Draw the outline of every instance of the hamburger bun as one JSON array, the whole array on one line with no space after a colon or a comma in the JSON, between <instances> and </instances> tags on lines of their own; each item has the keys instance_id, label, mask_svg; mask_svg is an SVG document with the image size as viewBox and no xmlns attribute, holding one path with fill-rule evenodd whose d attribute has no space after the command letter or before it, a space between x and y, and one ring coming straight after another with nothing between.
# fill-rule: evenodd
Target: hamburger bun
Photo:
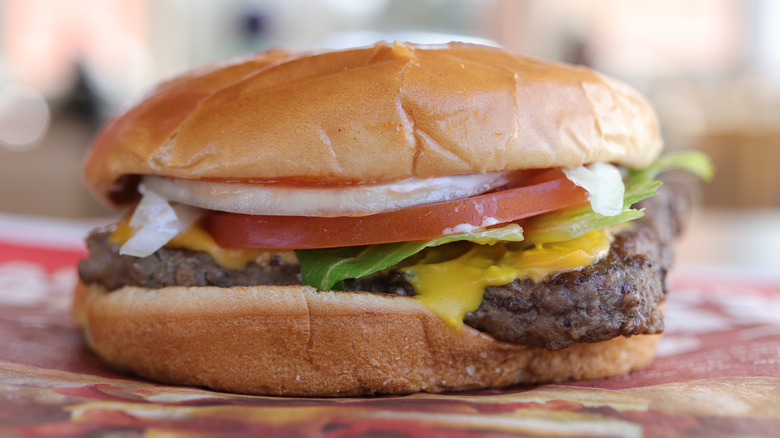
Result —
<instances>
[{"instance_id":1,"label":"hamburger bun","mask_svg":"<svg viewBox=\"0 0 780 438\"><path fill-rule=\"evenodd\" d=\"M150 174L197 180L261 181L326 184L377 183L451 175L553 167L570 167L601 161L638 168L648 165L663 149L656 115L649 103L630 87L586 68L535 60L490 47L462 44L435 47L381 43L372 47L304 56L274 51L187 73L160 85L141 101L106 125L86 157L84 180L99 199L113 205L128 201L127 192L134 192L136 181L128 176Z\"/></svg>"},{"instance_id":2,"label":"hamburger bun","mask_svg":"<svg viewBox=\"0 0 780 438\"><path fill-rule=\"evenodd\" d=\"M156 381L197 386L238 393L295 396L350 396L380 393L438 392L507 386L515 384L603 378L623 374L644 367L652 360L660 335L621 337L598 343L578 343L566 349L556 351L504 342L466 326L456 330L415 300L382 294L364 293L322 292L310 287L276 287L266 286L222 288L208 287L169 287L161 290L127 287L111 292L79 284L74 310L78 324L83 328L90 347L110 365Z\"/></svg>"}]
</instances>

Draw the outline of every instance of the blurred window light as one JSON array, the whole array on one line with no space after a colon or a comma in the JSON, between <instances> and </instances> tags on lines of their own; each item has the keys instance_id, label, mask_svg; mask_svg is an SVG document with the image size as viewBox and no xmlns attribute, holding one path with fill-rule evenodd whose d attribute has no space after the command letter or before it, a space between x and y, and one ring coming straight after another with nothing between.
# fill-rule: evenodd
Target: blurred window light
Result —
<instances>
[{"instance_id":1,"label":"blurred window light","mask_svg":"<svg viewBox=\"0 0 780 438\"><path fill-rule=\"evenodd\" d=\"M325 3L331 8L344 16L350 20L366 20L375 16L383 11L387 6L389 0L326 0Z\"/></svg>"},{"instance_id":2,"label":"blurred window light","mask_svg":"<svg viewBox=\"0 0 780 438\"><path fill-rule=\"evenodd\" d=\"M49 107L44 97L36 89L20 84L10 84L0 89L0 141L7 149L16 150L24 150L32 148L42 139L48 128L50 117Z\"/></svg>"},{"instance_id":3,"label":"blurred window light","mask_svg":"<svg viewBox=\"0 0 780 438\"><path fill-rule=\"evenodd\" d=\"M105 1L101 0L0 0L0 50L9 67L11 81L32 86L51 101L67 97L78 78L79 68L83 69L95 91L112 107L149 85L153 68L145 38L148 19L146 9L149 2L130 0Z\"/></svg>"},{"instance_id":4,"label":"blurred window light","mask_svg":"<svg viewBox=\"0 0 780 438\"><path fill-rule=\"evenodd\" d=\"M332 34L322 39L318 42L320 47L315 48L342 49L372 45L379 41L384 41L390 43L397 41L406 42L412 42L416 44L427 45L431 45L446 44L450 42L460 42L493 46L500 46L497 42L489 39L459 34L432 32L405 31L393 32L364 31L351 31L347 32L340 32Z\"/></svg>"},{"instance_id":5,"label":"blurred window light","mask_svg":"<svg viewBox=\"0 0 780 438\"><path fill-rule=\"evenodd\" d=\"M527 5L529 17L525 19L531 28L518 35L545 57L567 55L573 48L582 59L570 59L576 62L584 62L606 73L624 78L629 77L641 78L645 77L672 76L730 71L738 67L743 60L743 51L746 40L746 2L731 0L604 0L596 2L585 0L564 0L552 2L538 0L521 3ZM509 47L509 42L498 39ZM522 12L513 10L516 16ZM557 44L545 43L551 40Z\"/></svg>"},{"instance_id":6,"label":"blurred window light","mask_svg":"<svg viewBox=\"0 0 780 438\"><path fill-rule=\"evenodd\" d=\"M775 0L757 0L754 6L753 12L755 20L755 25L751 30L755 46L753 55L755 56L757 65L766 75L769 79L770 85L775 92L780 92L780 47L778 44L780 37L780 3Z\"/></svg>"}]
</instances>

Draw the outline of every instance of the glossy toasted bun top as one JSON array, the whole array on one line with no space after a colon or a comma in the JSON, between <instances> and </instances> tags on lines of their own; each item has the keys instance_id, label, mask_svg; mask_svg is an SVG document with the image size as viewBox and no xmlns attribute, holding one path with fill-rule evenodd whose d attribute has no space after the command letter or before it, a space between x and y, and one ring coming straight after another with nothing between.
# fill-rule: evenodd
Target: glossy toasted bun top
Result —
<instances>
[{"instance_id":1,"label":"glossy toasted bun top","mask_svg":"<svg viewBox=\"0 0 780 438\"><path fill-rule=\"evenodd\" d=\"M577 165L601 160L641 168L656 158L662 147L656 115L650 105L632 88L583 67L570 66L521 57L497 48L456 43L440 46L380 43L372 47L308 55L271 51L190 72L155 87L145 98L106 125L87 154L84 180L97 196L108 204L121 204L134 189L133 175L152 174L191 179L242 180L324 184L383 182L457 174Z\"/></svg>"}]
</instances>

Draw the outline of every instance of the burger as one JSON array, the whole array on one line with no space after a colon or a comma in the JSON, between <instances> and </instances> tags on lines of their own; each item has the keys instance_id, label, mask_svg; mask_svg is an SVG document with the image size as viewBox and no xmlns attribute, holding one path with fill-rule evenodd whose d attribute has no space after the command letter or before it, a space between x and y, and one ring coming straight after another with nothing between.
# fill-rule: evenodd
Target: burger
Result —
<instances>
[{"instance_id":1,"label":"burger","mask_svg":"<svg viewBox=\"0 0 780 438\"><path fill-rule=\"evenodd\" d=\"M684 168L705 176L710 172L706 159L694 153L663 154L656 114L646 100L625 84L588 69L526 58L498 48L456 43L438 46L380 43L372 47L304 54L275 50L234 59L188 72L162 83L103 127L87 154L83 171L86 184L105 205L128 211L117 224L93 231L87 240L89 255L80 263L73 315L90 348L110 366L156 381L251 394L302 396L346 396L450 391L621 375L649 364L661 332L672 241L678 233L689 204L679 190L660 190L657 175L670 168Z\"/></svg>"}]
</instances>

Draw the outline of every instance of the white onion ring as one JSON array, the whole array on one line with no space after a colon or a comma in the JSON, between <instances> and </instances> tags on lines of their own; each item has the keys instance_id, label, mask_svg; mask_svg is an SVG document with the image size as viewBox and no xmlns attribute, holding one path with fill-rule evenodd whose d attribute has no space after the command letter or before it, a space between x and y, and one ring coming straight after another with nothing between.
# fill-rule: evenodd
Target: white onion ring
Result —
<instances>
[{"instance_id":1,"label":"white onion ring","mask_svg":"<svg viewBox=\"0 0 780 438\"><path fill-rule=\"evenodd\" d=\"M591 205L593 211L605 216L616 216L624 211L624 195L625 189L620 170L612 164L601 162L597 162L586 166L580 166L563 170L568 179L588 192Z\"/></svg>"},{"instance_id":2,"label":"white onion ring","mask_svg":"<svg viewBox=\"0 0 780 438\"><path fill-rule=\"evenodd\" d=\"M365 184L334 187L305 187L275 184L218 182L178 179L148 175L143 177L143 183L149 188L169 200L206 209L255 215L313 216L322 217L351 216L364 216L419 205L464 198L482 193L509 183L518 172L507 172L473 174L423 179L412 179L386 184Z\"/></svg>"}]
</instances>

